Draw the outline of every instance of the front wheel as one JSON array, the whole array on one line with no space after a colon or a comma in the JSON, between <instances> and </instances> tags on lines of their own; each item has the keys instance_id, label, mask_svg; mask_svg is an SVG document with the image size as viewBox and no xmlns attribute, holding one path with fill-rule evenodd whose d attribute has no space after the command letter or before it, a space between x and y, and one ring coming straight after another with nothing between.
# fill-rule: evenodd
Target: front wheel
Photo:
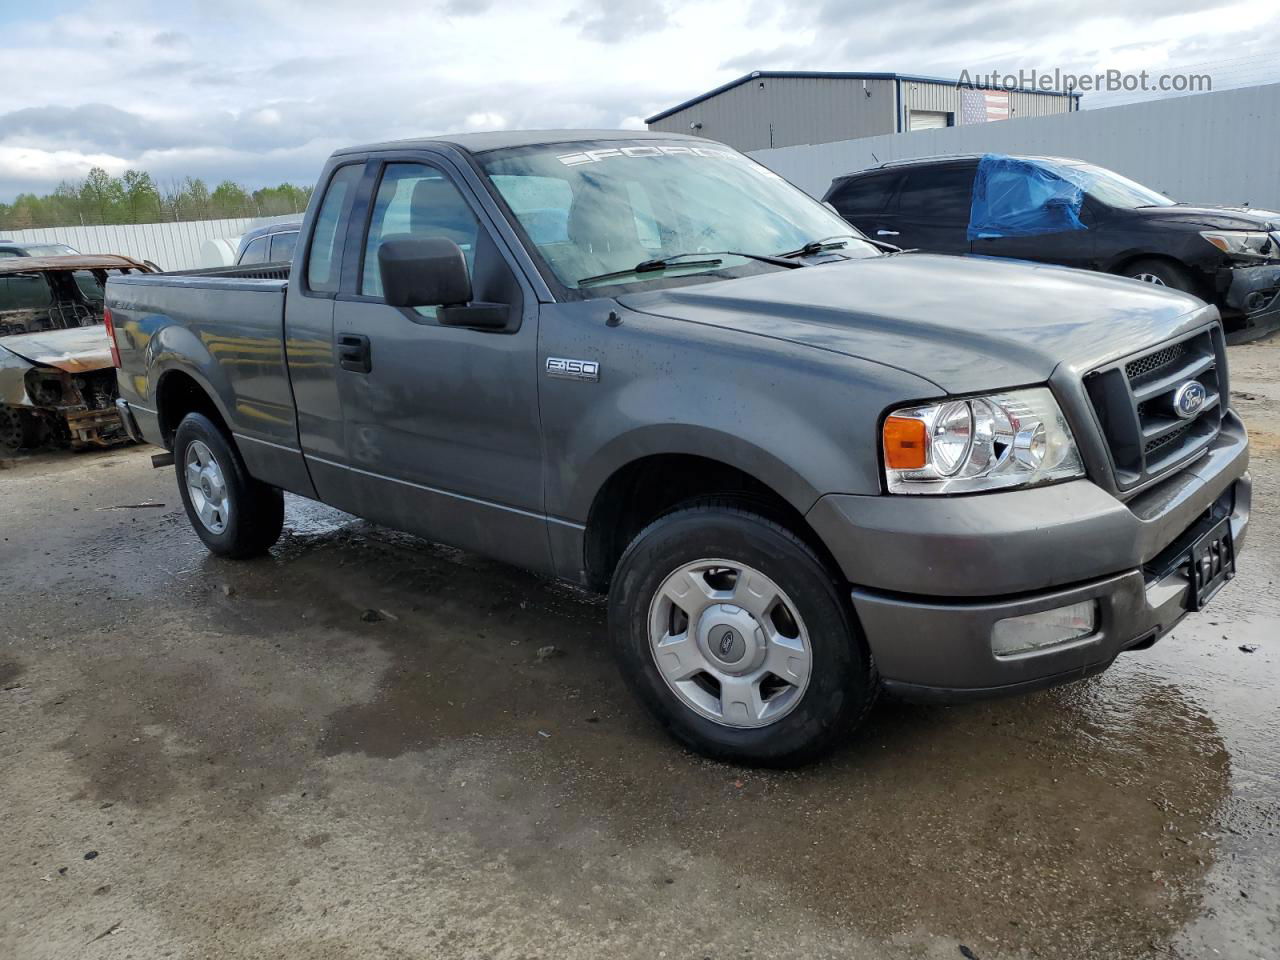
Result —
<instances>
[{"instance_id":1,"label":"front wheel","mask_svg":"<svg viewBox=\"0 0 1280 960\"><path fill-rule=\"evenodd\" d=\"M879 684L871 656L840 585L815 553L789 530L742 505L713 501L690 505L660 518L636 536L619 563L610 594L610 627L623 675L643 702L675 739L713 759L771 766L792 766L816 758L851 730L873 704Z\"/></svg>"},{"instance_id":2,"label":"front wheel","mask_svg":"<svg viewBox=\"0 0 1280 960\"><path fill-rule=\"evenodd\" d=\"M249 475L240 455L225 434L212 420L200 413L189 413L179 425L174 440L174 462L180 494L192 527L211 552L234 559L252 557L266 552L278 539L283 526L283 497L280 490L260 482Z\"/></svg>"},{"instance_id":3,"label":"front wheel","mask_svg":"<svg viewBox=\"0 0 1280 960\"><path fill-rule=\"evenodd\" d=\"M1190 293L1195 293L1195 284L1188 271L1179 264L1169 261L1153 259L1135 261L1123 271L1124 275L1132 279Z\"/></svg>"}]
</instances>

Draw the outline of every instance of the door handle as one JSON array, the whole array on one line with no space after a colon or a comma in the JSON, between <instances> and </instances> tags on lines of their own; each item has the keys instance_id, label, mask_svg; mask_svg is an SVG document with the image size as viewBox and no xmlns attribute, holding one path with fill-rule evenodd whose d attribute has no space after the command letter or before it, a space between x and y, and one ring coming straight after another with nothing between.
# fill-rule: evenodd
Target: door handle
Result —
<instances>
[{"instance_id":1,"label":"door handle","mask_svg":"<svg viewBox=\"0 0 1280 960\"><path fill-rule=\"evenodd\" d=\"M882 237L895 236L899 236L900 232L898 231L882 229L878 229L875 235Z\"/></svg>"},{"instance_id":2,"label":"door handle","mask_svg":"<svg viewBox=\"0 0 1280 960\"><path fill-rule=\"evenodd\" d=\"M339 364L342 369L362 373L369 373L371 369L371 350L369 338L363 335L349 334L344 334L339 337L338 344Z\"/></svg>"}]
</instances>

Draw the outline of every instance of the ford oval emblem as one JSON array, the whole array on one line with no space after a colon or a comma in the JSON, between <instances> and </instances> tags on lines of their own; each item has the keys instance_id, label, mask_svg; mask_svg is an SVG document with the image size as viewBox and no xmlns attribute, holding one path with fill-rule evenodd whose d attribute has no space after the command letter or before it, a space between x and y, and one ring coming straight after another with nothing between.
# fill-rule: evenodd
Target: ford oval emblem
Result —
<instances>
[{"instance_id":1,"label":"ford oval emblem","mask_svg":"<svg viewBox=\"0 0 1280 960\"><path fill-rule=\"evenodd\" d=\"M1185 419L1189 419L1197 415L1204 406L1207 396L1205 388L1199 381L1191 380L1180 385L1175 392L1173 398L1173 408L1178 417Z\"/></svg>"}]
</instances>

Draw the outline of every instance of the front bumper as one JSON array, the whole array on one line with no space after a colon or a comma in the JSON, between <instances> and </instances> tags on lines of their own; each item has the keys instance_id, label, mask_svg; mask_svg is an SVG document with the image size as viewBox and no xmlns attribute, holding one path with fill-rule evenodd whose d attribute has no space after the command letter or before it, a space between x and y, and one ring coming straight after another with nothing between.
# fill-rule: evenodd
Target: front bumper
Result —
<instances>
[{"instance_id":1,"label":"front bumper","mask_svg":"<svg viewBox=\"0 0 1280 960\"><path fill-rule=\"evenodd\" d=\"M1037 489L961 497L823 497L808 516L853 584L852 601L887 689L914 699L956 700L1019 692L1073 680L1106 668L1122 650L1148 645L1170 630L1186 614L1190 584L1186 564L1176 563L1198 534L1228 515L1237 553L1243 548L1251 502L1251 484L1247 471L1247 439L1237 418L1229 414L1221 434L1204 457L1124 504L1086 480ZM1096 603L1097 629L1089 637L1034 653L998 658L991 649L995 622L1086 601Z\"/></svg>"},{"instance_id":2,"label":"front bumper","mask_svg":"<svg viewBox=\"0 0 1280 960\"><path fill-rule=\"evenodd\" d=\"M1230 268L1227 272L1223 314L1243 318L1243 325L1234 328L1228 338L1229 343L1246 342L1280 329L1280 264Z\"/></svg>"}]
</instances>

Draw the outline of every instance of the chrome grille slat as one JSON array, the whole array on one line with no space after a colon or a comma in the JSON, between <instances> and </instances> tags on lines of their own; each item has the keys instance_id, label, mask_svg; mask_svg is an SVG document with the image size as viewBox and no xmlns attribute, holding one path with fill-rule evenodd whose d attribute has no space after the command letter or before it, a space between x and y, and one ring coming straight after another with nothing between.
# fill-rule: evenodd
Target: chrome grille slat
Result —
<instances>
[{"instance_id":1,"label":"chrome grille slat","mask_svg":"<svg viewBox=\"0 0 1280 960\"><path fill-rule=\"evenodd\" d=\"M1131 383L1131 387L1136 400L1141 403L1174 389L1187 380L1196 378L1215 363L1215 357L1209 356L1196 356L1191 362L1182 365L1176 369L1161 372L1160 376L1146 379L1138 385Z\"/></svg>"},{"instance_id":2,"label":"chrome grille slat","mask_svg":"<svg viewBox=\"0 0 1280 960\"><path fill-rule=\"evenodd\" d=\"M1200 453L1218 434L1224 412L1225 356L1220 326L1215 326L1134 357L1126 358L1090 373L1084 380L1107 442L1118 487L1128 489L1156 478ZM1183 418L1174 410L1173 397L1181 385L1194 380L1204 387L1207 399L1194 417Z\"/></svg>"}]
</instances>

